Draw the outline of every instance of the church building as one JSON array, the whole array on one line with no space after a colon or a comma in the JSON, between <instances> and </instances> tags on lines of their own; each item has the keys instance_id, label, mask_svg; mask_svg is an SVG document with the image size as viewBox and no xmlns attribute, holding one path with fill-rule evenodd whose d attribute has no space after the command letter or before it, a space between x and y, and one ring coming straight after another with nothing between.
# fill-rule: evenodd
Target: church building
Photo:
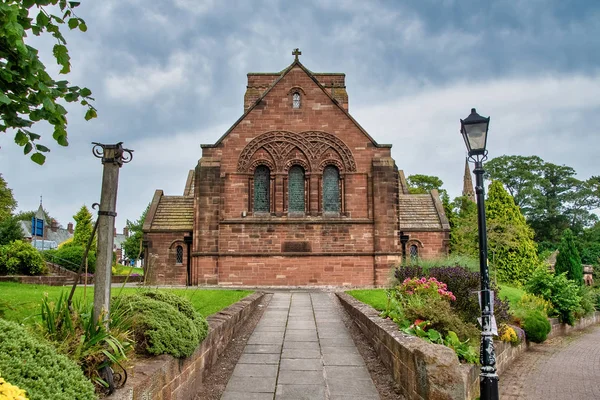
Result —
<instances>
[{"instance_id":1,"label":"church building","mask_svg":"<svg viewBox=\"0 0 600 400\"><path fill-rule=\"evenodd\" d=\"M369 286L386 284L392 268L406 258L428 258L446 255L448 245L449 225L437 192L426 194L409 194L404 176L391 156L391 145L377 143L349 113L349 101L343 73L317 73L309 71L299 60L300 53L296 48L293 62L280 73L249 73L243 114L215 144L201 144L202 153L197 165L189 174L182 195L165 195L162 190L156 190L143 227L147 282L157 284L200 285L204 284L293 286L312 285L336 285Z\"/></svg>"}]
</instances>

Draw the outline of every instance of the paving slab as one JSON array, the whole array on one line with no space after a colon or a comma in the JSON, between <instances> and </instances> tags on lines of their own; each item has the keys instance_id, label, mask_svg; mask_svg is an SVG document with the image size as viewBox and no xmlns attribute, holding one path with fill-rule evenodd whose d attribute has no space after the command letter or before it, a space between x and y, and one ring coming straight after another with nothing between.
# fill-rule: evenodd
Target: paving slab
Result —
<instances>
[{"instance_id":1,"label":"paving slab","mask_svg":"<svg viewBox=\"0 0 600 400\"><path fill-rule=\"evenodd\" d=\"M366 366L344 324L333 295L321 292L277 292L273 296L254 332L252 333L227 385L221 400L287 400L318 399L341 400L371 400L380 399Z\"/></svg>"},{"instance_id":2,"label":"paving slab","mask_svg":"<svg viewBox=\"0 0 600 400\"><path fill-rule=\"evenodd\" d=\"M277 389L275 399L278 400L313 400L326 399L326 387L323 385L309 385L287 384L283 384L281 385L277 385Z\"/></svg>"},{"instance_id":3,"label":"paving slab","mask_svg":"<svg viewBox=\"0 0 600 400\"><path fill-rule=\"evenodd\" d=\"M251 354L255 353L260 354L280 354L282 350L282 345L279 344L275 345L270 345L255 344L251 345L246 345L245 354Z\"/></svg>"}]
</instances>

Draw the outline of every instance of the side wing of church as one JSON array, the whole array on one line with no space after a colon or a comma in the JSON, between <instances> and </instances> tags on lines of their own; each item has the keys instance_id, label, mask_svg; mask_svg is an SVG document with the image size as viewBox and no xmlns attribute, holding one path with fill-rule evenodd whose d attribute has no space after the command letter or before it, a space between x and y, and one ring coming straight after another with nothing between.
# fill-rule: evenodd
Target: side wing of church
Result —
<instances>
[{"instance_id":1,"label":"side wing of church","mask_svg":"<svg viewBox=\"0 0 600 400\"><path fill-rule=\"evenodd\" d=\"M305 285L384 285L389 278L391 267L401 262L403 246L400 242L400 232L410 237L405 245L407 257L437 257L447 253L449 226L437 193L414 195L409 194L402 174L391 157L391 145L379 144L349 115L344 73L313 73L301 64L296 50L294 62L280 73L249 73L242 117L214 144L202 145L202 155L195 170L191 170L182 196L165 196L161 190L156 191L144 224L145 261L148 269L147 281L158 284L197 285L205 284L298 286Z\"/></svg>"}]
</instances>

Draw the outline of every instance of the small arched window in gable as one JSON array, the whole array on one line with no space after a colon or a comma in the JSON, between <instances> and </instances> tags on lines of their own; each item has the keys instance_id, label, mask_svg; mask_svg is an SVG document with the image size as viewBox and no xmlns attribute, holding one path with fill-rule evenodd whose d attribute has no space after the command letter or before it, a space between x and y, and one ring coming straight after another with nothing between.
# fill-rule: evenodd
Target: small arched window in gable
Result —
<instances>
[{"instance_id":1,"label":"small arched window in gable","mask_svg":"<svg viewBox=\"0 0 600 400\"><path fill-rule=\"evenodd\" d=\"M255 170L254 175L254 205L253 210L256 212L270 212L270 170L267 166L263 165L259 165Z\"/></svg>"},{"instance_id":2,"label":"small arched window in gable","mask_svg":"<svg viewBox=\"0 0 600 400\"><path fill-rule=\"evenodd\" d=\"M301 97L299 92L294 92L292 96L292 105L293 109L299 109L301 104Z\"/></svg>"},{"instance_id":3,"label":"small arched window in gable","mask_svg":"<svg viewBox=\"0 0 600 400\"><path fill-rule=\"evenodd\" d=\"M288 185L289 203L288 212L305 212L305 173L303 168L298 165L294 165L289 169L288 176Z\"/></svg>"},{"instance_id":4,"label":"small arched window in gable","mask_svg":"<svg viewBox=\"0 0 600 400\"><path fill-rule=\"evenodd\" d=\"M339 172L338 168L332 165L327 165L323 171L323 212L340 212L340 200L339 177Z\"/></svg>"},{"instance_id":5,"label":"small arched window in gable","mask_svg":"<svg viewBox=\"0 0 600 400\"><path fill-rule=\"evenodd\" d=\"M183 264L183 247L179 245L176 248L176 264Z\"/></svg>"},{"instance_id":6,"label":"small arched window in gable","mask_svg":"<svg viewBox=\"0 0 600 400\"><path fill-rule=\"evenodd\" d=\"M414 245L414 244L410 246L409 251L410 255L410 259L412 263L417 262L418 258L418 249L417 245Z\"/></svg>"}]
</instances>

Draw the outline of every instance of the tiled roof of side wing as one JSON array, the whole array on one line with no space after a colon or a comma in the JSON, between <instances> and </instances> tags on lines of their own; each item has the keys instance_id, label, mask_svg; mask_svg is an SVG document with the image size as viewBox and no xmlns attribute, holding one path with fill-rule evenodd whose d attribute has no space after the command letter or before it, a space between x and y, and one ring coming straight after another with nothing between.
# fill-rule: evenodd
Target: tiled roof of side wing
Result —
<instances>
[{"instance_id":1,"label":"tiled roof of side wing","mask_svg":"<svg viewBox=\"0 0 600 400\"><path fill-rule=\"evenodd\" d=\"M420 228L433 229L442 229L442 227L438 213L433 200L430 194L399 194L399 215L400 229L408 229L412 228L416 229Z\"/></svg>"},{"instance_id":2,"label":"tiled roof of side wing","mask_svg":"<svg viewBox=\"0 0 600 400\"><path fill-rule=\"evenodd\" d=\"M151 225L151 230L193 230L194 212L193 207L194 201L193 197L181 196L162 196L159 203Z\"/></svg>"}]
</instances>

